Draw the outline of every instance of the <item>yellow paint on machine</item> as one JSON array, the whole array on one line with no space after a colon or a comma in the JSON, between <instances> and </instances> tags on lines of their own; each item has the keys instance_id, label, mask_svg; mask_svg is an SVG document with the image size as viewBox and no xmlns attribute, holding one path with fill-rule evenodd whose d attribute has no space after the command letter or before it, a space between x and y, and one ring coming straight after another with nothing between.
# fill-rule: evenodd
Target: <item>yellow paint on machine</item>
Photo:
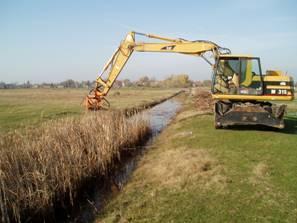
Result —
<instances>
[{"instance_id":1,"label":"yellow paint on machine","mask_svg":"<svg viewBox=\"0 0 297 223\"><path fill-rule=\"evenodd\" d=\"M266 89L279 89L292 90L292 87L290 86L281 86L277 85L279 86L272 85L268 85L267 87L266 85Z\"/></svg>"},{"instance_id":2,"label":"yellow paint on machine","mask_svg":"<svg viewBox=\"0 0 297 223\"><path fill-rule=\"evenodd\" d=\"M287 101L294 100L294 95L235 95L217 94L213 94L212 97L213 99L218 100L241 100L246 101L250 100L263 101Z\"/></svg>"}]
</instances>

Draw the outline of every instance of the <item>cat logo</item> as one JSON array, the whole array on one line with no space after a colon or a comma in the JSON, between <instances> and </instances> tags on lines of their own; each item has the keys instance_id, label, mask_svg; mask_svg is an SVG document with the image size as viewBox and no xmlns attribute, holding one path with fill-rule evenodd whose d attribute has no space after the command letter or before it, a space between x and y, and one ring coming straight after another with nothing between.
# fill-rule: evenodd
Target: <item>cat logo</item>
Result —
<instances>
[{"instance_id":1,"label":"cat logo","mask_svg":"<svg viewBox=\"0 0 297 223\"><path fill-rule=\"evenodd\" d=\"M175 45L170 45L172 46L166 46L160 49L163 50L169 50L167 51L172 50L175 48Z\"/></svg>"}]
</instances>

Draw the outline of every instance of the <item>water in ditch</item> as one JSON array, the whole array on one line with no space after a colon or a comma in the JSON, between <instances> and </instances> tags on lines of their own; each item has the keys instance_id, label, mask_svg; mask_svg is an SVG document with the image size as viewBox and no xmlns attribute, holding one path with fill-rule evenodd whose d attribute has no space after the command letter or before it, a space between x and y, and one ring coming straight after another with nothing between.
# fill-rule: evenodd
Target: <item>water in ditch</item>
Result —
<instances>
[{"instance_id":1,"label":"water in ditch","mask_svg":"<svg viewBox=\"0 0 297 223\"><path fill-rule=\"evenodd\" d=\"M143 112L146 117L147 115L150 124L151 130L152 128L153 137L159 134L168 124L176 114L179 109L181 105L181 104L178 100L174 99L170 99L148 110Z\"/></svg>"},{"instance_id":2,"label":"water in ditch","mask_svg":"<svg viewBox=\"0 0 297 223\"><path fill-rule=\"evenodd\" d=\"M85 200L86 200L86 204L81 207L79 213L75 216L70 218L68 222L92 222L97 214L99 214L104 204L104 201L114 193L120 192L122 188L127 182L133 171L136 168L138 161L145 152L149 148L152 143L154 139L170 122L174 118L178 111L181 107L181 102L173 98L140 113L135 116L141 116L148 120L152 133L150 138L145 145L139 147L134 149L133 155L121 161L121 163L118 167L114 174L112 174L110 182L106 183L106 181L104 186L101 181L98 184L98 188L95 187ZM134 118L138 117L131 117Z\"/></svg>"}]
</instances>

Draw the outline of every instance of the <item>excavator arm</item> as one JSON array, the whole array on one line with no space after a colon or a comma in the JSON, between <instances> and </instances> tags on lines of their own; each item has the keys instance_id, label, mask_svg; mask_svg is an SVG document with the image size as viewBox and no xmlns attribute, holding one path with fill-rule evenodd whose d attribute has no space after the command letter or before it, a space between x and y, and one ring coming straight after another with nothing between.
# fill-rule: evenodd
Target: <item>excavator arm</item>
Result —
<instances>
[{"instance_id":1,"label":"excavator arm","mask_svg":"<svg viewBox=\"0 0 297 223\"><path fill-rule=\"evenodd\" d=\"M108 93L115 81L127 62L134 51L139 52L154 52L177 53L195 56L199 56L206 60L209 64L213 66L213 65L203 54L207 52L211 52L215 59L222 54L231 54L230 50L226 48L223 48L212 42L208 41L190 41L182 39L173 39L149 34L145 34L136 32L130 32L122 42L111 58L104 67L102 71L96 80L96 86L90 93L87 97L85 101L85 106L89 109L94 110L98 110L109 106L109 104L105 97ZM149 43L135 42L135 35L141 35L152 39L156 39L164 41L160 43ZM102 77L107 74L107 79Z\"/></svg>"}]
</instances>

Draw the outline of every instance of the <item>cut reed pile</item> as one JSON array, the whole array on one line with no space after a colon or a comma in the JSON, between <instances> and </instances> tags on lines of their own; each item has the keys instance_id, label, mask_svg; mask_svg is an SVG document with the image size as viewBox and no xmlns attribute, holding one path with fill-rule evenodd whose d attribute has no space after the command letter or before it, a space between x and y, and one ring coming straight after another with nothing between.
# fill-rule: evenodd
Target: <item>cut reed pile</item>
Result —
<instances>
[{"instance_id":1,"label":"cut reed pile","mask_svg":"<svg viewBox=\"0 0 297 223\"><path fill-rule=\"evenodd\" d=\"M214 104L214 100L212 98L211 92L208 91L204 89L196 88L192 90L192 95L194 96L196 105L199 111L209 112L212 113L213 111Z\"/></svg>"},{"instance_id":2,"label":"cut reed pile","mask_svg":"<svg viewBox=\"0 0 297 223\"><path fill-rule=\"evenodd\" d=\"M120 153L126 148L132 147L141 141L149 132L148 123L141 118L133 118L128 119L120 112L109 112L90 113L78 118L68 118L57 121L49 121L36 130L27 130L21 133L15 132L0 137L0 220L3 222L20 221L32 214L43 215L54 209L57 202L62 202L66 198L72 202L83 181L91 177L105 175L113 165L114 162L120 158Z\"/></svg>"}]
</instances>

